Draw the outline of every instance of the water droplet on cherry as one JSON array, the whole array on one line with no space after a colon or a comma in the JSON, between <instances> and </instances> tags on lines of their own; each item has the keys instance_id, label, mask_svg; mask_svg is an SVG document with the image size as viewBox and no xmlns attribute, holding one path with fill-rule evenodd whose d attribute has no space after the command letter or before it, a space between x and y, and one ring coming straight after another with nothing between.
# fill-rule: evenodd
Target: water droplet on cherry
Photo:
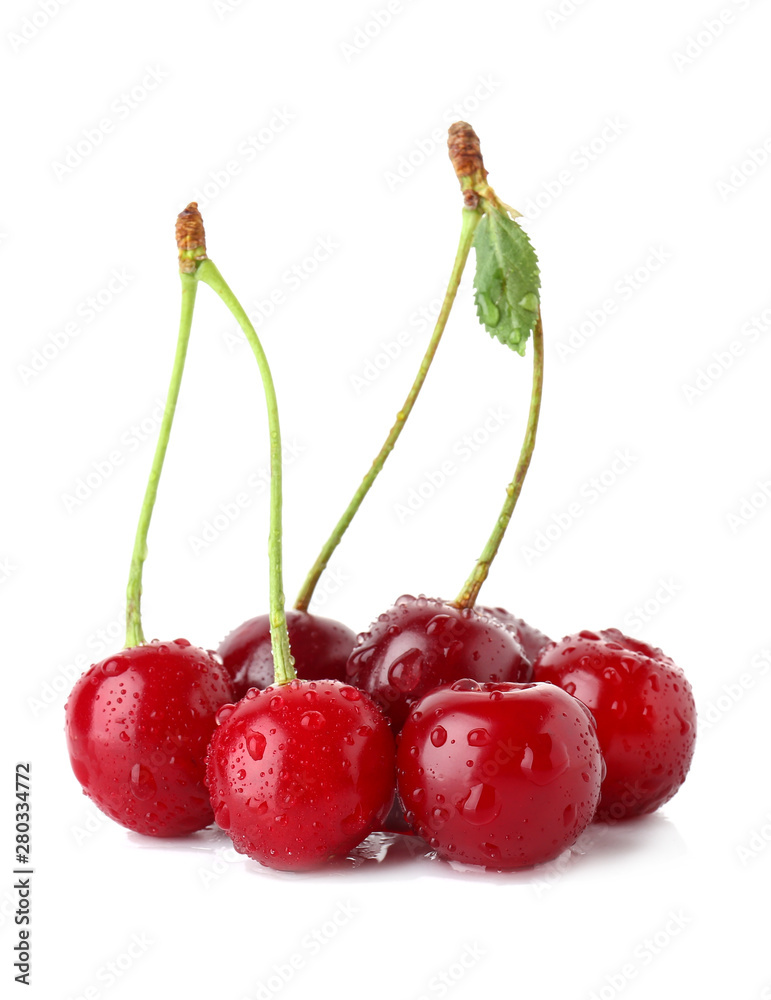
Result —
<instances>
[{"instance_id":1,"label":"water droplet on cherry","mask_svg":"<svg viewBox=\"0 0 771 1000\"><path fill-rule=\"evenodd\" d=\"M478 783L473 786L458 807L459 811L464 819L474 825L483 825L493 821L499 814L501 810L501 804L496 795L495 788L485 783Z\"/></svg>"},{"instance_id":2,"label":"water droplet on cherry","mask_svg":"<svg viewBox=\"0 0 771 1000\"><path fill-rule=\"evenodd\" d=\"M394 662L388 669L388 680L397 690L406 693L415 689L421 679L423 660L421 651L416 648L411 648Z\"/></svg>"},{"instance_id":3,"label":"water droplet on cherry","mask_svg":"<svg viewBox=\"0 0 771 1000\"><path fill-rule=\"evenodd\" d=\"M137 763L131 769L130 777L131 789L135 797L141 800L146 800L151 798L155 795L157 790L155 779L151 771L144 765Z\"/></svg>"},{"instance_id":4,"label":"water droplet on cherry","mask_svg":"<svg viewBox=\"0 0 771 1000\"><path fill-rule=\"evenodd\" d=\"M252 732L247 738L246 744L248 753L253 760L258 761L262 759L267 745L267 741L263 734L259 732Z\"/></svg>"},{"instance_id":5,"label":"water droplet on cherry","mask_svg":"<svg viewBox=\"0 0 771 1000\"><path fill-rule=\"evenodd\" d=\"M102 673L107 676L115 676L123 673L128 667L128 661L125 659L112 658L104 662L102 666Z\"/></svg>"},{"instance_id":6,"label":"water droplet on cherry","mask_svg":"<svg viewBox=\"0 0 771 1000\"><path fill-rule=\"evenodd\" d=\"M324 715L317 711L306 711L301 717L301 725L306 729L313 731L318 731L325 727L326 723L326 719Z\"/></svg>"},{"instance_id":7,"label":"water droplet on cherry","mask_svg":"<svg viewBox=\"0 0 771 1000\"><path fill-rule=\"evenodd\" d=\"M226 722L232 715L237 707L233 704L228 703L220 707L217 711L215 717L216 724L219 726Z\"/></svg>"},{"instance_id":8,"label":"water droplet on cherry","mask_svg":"<svg viewBox=\"0 0 771 1000\"><path fill-rule=\"evenodd\" d=\"M446 729L442 726L437 726L432 731L430 735L431 743L436 747L442 747L446 741L447 737Z\"/></svg>"}]
</instances>

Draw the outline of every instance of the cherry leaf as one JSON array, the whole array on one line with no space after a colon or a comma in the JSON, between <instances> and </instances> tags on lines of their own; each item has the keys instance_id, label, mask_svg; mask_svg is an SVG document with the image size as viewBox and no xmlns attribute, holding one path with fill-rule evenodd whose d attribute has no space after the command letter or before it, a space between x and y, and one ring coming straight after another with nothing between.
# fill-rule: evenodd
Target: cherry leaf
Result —
<instances>
[{"instance_id":1,"label":"cherry leaf","mask_svg":"<svg viewBox=\"0 0 771 1000\"><path fill-rule=\"evenodd\" d=\"M521 355L525 354L526 343L535 326L539 304L540 277L537 257L527 235L518 223L498 209L491 207L482 218L476 230L474 245L476 253L475 296L478 317L490 335Z\"/></svg>"}]
</instances>

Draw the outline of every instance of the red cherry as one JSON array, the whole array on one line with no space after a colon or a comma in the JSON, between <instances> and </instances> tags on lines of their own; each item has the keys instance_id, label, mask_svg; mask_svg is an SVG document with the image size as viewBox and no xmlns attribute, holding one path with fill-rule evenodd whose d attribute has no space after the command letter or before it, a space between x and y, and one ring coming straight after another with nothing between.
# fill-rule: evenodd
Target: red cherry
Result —
<instances>
[{"instance_id":1,"label":"red cherry","mask_svg":"<svg viewBox=\"0 0 771 1000\"><path fill-rule=\"evenodd\" d=\"M213 815L204 781L206 747L215 728L216 709L233 697L230 680L217 656L180 639L171 642L153 642L126 649L93 666L77 681L66 705L66 737L73 770L84 791L104 813L127 828L142 834L162 837L181 836L211 824Z\"/></svg>"},{"instance_id":2,"label":"red cherry","mask_svg":"<svg viewBox=\"0 0 771 1000\"><path fill-rule=\"evenodd\" d=\"M691 687L680 669L660 650L626 636L615 628L597 633L584 631L566 638L543 651L534 667L537 680L552 682L584 702L594 714L607 771L597 816L601 820L617 820L652 812L672 797L685 779L693 755L696 730L696 712Z\"/></svg>"},{"instance_id":3,"label":"red cherry","mask_svg":"<svg viewBox=\"0 0 771 1000\"><path fill-rule=\"evenodd\" d=\"M497 618L505 624L513 627L526 656L533 663L541 651L553 641L540 631L523 620L515 616L503 608L498 607L494 608L481 607L477 610Z\"/></svg>"},{"instance_id":4,"label":"red cherry","mask_svg":"<svg viewBox=\"0 0 771 1000\"><path fill-rule=\"evenodd\" d=\"M303 870L317 867L359 844L389 812L394 792L394 741L388 723L376 705L361 691L335 680L293 681L286 685L250 690L238 705L221 708L207 759L206 779L218 825L228 832L237 851L278 870Z\"/></svg>"},{"instance_id":5,"label":"red cherry","mask_svg":"<svg viewBox=\"0 0 771 1000\"><path fill-rule=\"evenodd\" d=\"M355 633L339 621L290 609L286 614L291 650L303 679L330 679L345 680L346 663L356 641ZM250 687L265 688L274 683L274 665L271 644L269 615L261 615L247 621L229 634L220 645L218 652L233 681L236 699L240 700Z\"/></svg>"},{"instance_id":6,"label":"red cherry","mask_svg":"<svg viewBox=\"0 0 771 1000\"><path fill-rule=\"evenodd\" d=\"M520 645L514 630L496 618L478 610L460 609L446 602L422 596L416 598L407 595L399 598L395 605L373 623L368 633L360 634L347 666L347 680L371 695L390 719L396 730L400 729L412 705L435 687L466 677L492 682L527 681L531 678L531 666Z\"/></svg>"},{"instance_id":7,"label":"red cherry","mask_svg":"<svg viewBox=\"0 0 771 1000\"><path fill-rule=\"evenodd\" d=\"M591 821L598 801L602 774L602 760L593 719L584 706L551 684L482 684L465 680L434 690L414 705L401 734L397 756L398 791L408 822L445 859L506 870L527 867L550 860L572 844Z\"/></svg>"}]
</instances>

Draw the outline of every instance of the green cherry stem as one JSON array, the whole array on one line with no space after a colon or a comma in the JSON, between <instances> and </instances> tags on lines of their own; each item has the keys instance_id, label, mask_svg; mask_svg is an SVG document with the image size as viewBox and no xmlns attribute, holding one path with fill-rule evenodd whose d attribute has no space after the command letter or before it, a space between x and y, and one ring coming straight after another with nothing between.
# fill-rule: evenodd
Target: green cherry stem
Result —
<instances>
[{"instance_id":1,"label":"green cherry stem","mask_svg":"<svg viewBox=\"0 0 771 1000\"><path fill-rule=\"evenodd\" d=\"M193 316L197 287L195 273L187 273L180 268L182 291L181 314L178 338L171 378L155 452L143 501L133 549L127 591L125 648L129 648L146 643L141 622L141 604L143 566L147 555L147 537L178 398L186 357Z\"/></svg>"},{"instance_id":2,"label":"green cherry stem","mask_svg":"<svg viewBox=\"0 0 771 1000\"><path fill-rule=\"evenodd\" d=\"M213 262L207 258L198 265L197 278L212 287L231 312L241 328L257 360L265 392L270 438L270 522L268 551L269 557L269 600L271 640L274 662L275 683L282 686L297 677L291 653L284 604L282 568L282 450L277 400L271 372L263 347L247 314Z\"/></svg>"},{"instance_id":3,"label":"green cherry stem","mask_svg":"<svg viewBox=\"0 0 771 1000\"><path fill-rule=\"evenodd\" d=\"M534 449L542 399L544 356L542 324L540 310L533 332L533 373L531 397L526 430L518 462L512 482L507 487L505 501L494 528L481 555L454 604L460 608L473 608L509 524L526 476Z\"/></svg>"},{"instance_id":4,"label":"green cherry stem","mask_svg":"<svg viewBox=\"0 0 771 1000\"><path fill-rule=\"evenodd\" d=\"M386 439L368 471L320 552L303 585L295 603L295 608L300 611L307 611L315 589L330 559L394 447L414 406L435 356L449 317L482 213L475 207L463 209L460 239L448 285L434 330L420 365L417 375Z\"/></svg>"}]
</instances>

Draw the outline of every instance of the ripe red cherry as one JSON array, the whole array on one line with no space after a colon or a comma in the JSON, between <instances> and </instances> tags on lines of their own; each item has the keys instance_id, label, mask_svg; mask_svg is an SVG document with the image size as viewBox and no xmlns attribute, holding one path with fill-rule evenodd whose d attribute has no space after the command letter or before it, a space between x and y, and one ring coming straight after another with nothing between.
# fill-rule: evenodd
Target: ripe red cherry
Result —
<instances>
[{"instance_id":1,"label":"ripe red cherry","mask_svg":"<svg viewBox=\"0 0 771 1000\"><path fill-rule=\"evenodd\" d=\"M303 679L327 679L346 680L346 663L356 641L356 633L338 621L290 609L286 614L291 650ZM274 665L271 644L269 615L261 615L245 622L224 639L218 650L226 668L233 680L236 700L242 698L250 687L263 689L271 685L274 679Z\"/></svg>"},{"instance_id":2,"label":"ripe red cherry","mask_svg":"<svg viewBox=\"0 0 771 1000\"><path fill-rule=\"evenodd\" d=\"M696 730L696 713L691 687L680 669L660 650L626 636L615 628L597 633L584 631L566 638L543 651L534 667L537 681L550 681L586 703L595 716L600 742L607 767L597 819L617 820L652 812L672 797L685 779L693 754Z\"/></svg>"},{"instance_id":3,"label":"ripe red cherry","mask_svg":"<svg viewBox=\"0 0 771 1000\"><path fill-rule=\"evenodd\" d=\"M122 825L139 833L162 837L180 836L210 825L214 817L204 782L206 749L215 727L215 711L233 697L230 680L218 658L180 638L172 642L153 642L126 649L93 666L77 681L66 705L66 736L73 772L87 794L103 812Z\"/></svg>"},{"instance_id":4,"label":"ripe red cherry","mask_svg":"<svg viewBox=\"0 0 771 1000\"><path fill-rule=\"evenodd\" d=\"M389 726L381 711L363 692L335 680L303 681L295 680L286 685L251 691L235 706L225 706L218 714L218 725L208 752L206 778L217 823L229 834L237 851L278 870L300 870L316 868L360 843L387 815L394 795L395 746Z\"/></svg>"},{"instance_id":5,"label":"ripe red cherry","mask_svg":"<svg viewBox=\"0 0 771 1000\"><path fill-rule=\"evenodd\" d=\"M523 620L515 616L503 608L498 607L494 608L484 607L477 609L496 618L505 624L513 627L526 656L533 663L541 651L553 641L540 631Z\"/></svg>"},{"instance_id":6,"label":"ripe red cherry","mask_svg":"<svg viewBox=\"0 0 771 1000\"><path fill-rule=\"evenodd\" d=\"M466 680L436 689L414 705L401 734L397 756L398 791L408 822L443 858L505 870L527 867L552 859L572 844L591 821L597 804L602 776L602 761L594 723L584 705L551 684L482 684Z\"/></svg>"},{"instance_id":7,"label":"ripe red cherry","mask_svg":"<svg viewBox=\"0 0 771 1000\"><path fill-rule=\"evenodd\" d=\"M354 685L368 692L381 707L397 731L401 728L412 704L435 687L466 677L491 682L528 681L531 676L531 666L522 649L514 630L494 617L477 610L460 609L446 602L421 596L417 598L408 595L399 598L395 605L373 623L368 633L360 634L347 666L347 678Z\"/></svg>"}]
</instances>

